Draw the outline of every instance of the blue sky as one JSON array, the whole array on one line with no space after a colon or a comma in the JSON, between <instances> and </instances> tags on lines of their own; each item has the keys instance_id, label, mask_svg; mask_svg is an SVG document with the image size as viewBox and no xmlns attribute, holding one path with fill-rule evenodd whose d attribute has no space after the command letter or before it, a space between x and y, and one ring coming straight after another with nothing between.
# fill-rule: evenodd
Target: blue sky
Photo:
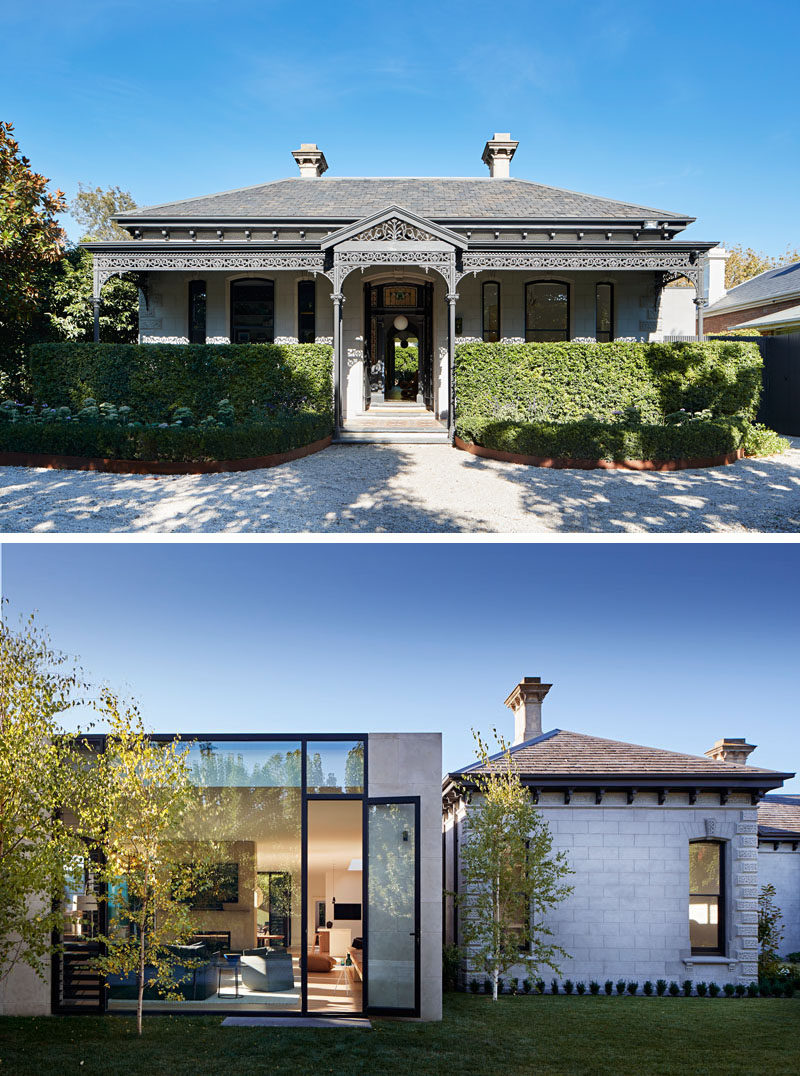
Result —
<instances>
[{"instance_id":1,"label":"blue sky","mask_svg":"<svg viewBox=\"0 0 800 1076\"><path fill-rule=\"evenodd\" d=\"M78 183L128 188L141 206L297 174L290 152L302 141L317 141L326 153L332 175L483 175L480 152L493 131L509 131L521 142L512 170L519 177L698 216L687 236L742 243L777 254L799 244L797 58L800 6L783 0L709 0L689 5L666 5L648 0L509 0L407 1L401 4L272 0L226 4L189 0L155 4L146 0L83 0L79 5L45 0L37 4L7 3L0 8L0 102L32 164L73 197Z\"/></svg>"},{"instance_id":2,"label":"blue sky","mask_svg":"<svg viewBox=\"0 0 800 1076\"><path fill-rule=\"evenodd\" d=\"M44 544L3 544L2 585L14 616L35 610L57 646L80 658L90 676L139 701L148 722L156 731L351 731L442 730L445 765L448 770L472 760L471 727L511 734L513 720L502 701L522 675L538 675L555 685L544 703L543 724L700 755L720 736L745 736L758 746L753 765L800 770L800 728L797 720L798 548L780 544L372 544Z\"/></svg>"}]
</instances>

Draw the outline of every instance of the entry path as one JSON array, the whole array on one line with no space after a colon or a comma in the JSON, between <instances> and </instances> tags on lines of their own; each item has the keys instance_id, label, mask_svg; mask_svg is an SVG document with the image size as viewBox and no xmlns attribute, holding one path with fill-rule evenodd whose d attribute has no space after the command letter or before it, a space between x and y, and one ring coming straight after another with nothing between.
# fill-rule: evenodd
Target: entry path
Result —
<instances>
[{"instance_id":1,"label":"entry path","mask_svg":"<svg viewBox=\"0 0 800 1076\"><path fill-rule=\"evenodd\" d=\"M800 532L800 439L794 439L791 451L774 458L741 461L729 467L668 473L552 470L487 460L441 445L335 445L315 455L268 470L203 476L146 477L0 467L0 532L140 532L406 532L596 533L603 532Z\"/></svg>"}]
</instances>

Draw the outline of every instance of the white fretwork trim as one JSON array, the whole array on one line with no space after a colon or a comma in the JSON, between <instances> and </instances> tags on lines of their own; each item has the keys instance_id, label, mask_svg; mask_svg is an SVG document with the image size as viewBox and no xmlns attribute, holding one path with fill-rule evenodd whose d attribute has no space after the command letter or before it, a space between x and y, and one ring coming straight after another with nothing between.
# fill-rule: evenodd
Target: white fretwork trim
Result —
<instances>
[{"instance_id":1,"label":"white fretwork trim","mask_svg":"<svg viewBox=\"0 0 800 1076\"><path fill-rule=\"evenodd\" d=\"M691 280L698 290L702 287L703 265L704 257L694 255L689 251L584 251L573 252L556 250L532 252L495 252L465 251L462 258L462 268L457 279L483 271L496 271L505 269L562 271L567 270L631 271L640 270L658 271L675 278L683 276Z\"/></svg>"}]
</instances>

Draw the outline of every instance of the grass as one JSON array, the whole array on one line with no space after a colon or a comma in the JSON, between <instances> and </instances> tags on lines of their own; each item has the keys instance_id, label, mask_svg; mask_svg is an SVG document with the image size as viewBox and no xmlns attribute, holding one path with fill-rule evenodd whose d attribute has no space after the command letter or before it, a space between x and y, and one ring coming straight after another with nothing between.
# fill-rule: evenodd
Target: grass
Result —
<instances>
[{"instance_id":1,"label":"grass","mask_svg":"<svg viewBox=\"0 0 800 1076\"><path fill-rule=\"evenodd\" d=\"M60 1075L64 1074L146 1076L207 1073L246 1074L267 1072L346 1076L410 1073L421 1076L463 1071L470 1076L489 1074L589 1074L678 1074L682 1076L751 1076L754 1072L797 1073L800 1053L800 999L747 999L526 996L503 998L496 1004L481 996L445 995L444 1021L439 1025L375 1019L373 1031L341 1030L221 1028L219 1017L145 1017L143 1040L137 1040L134 1021L127 1017L0 1018L0 1073Z\"/></svg>"}]
</instances>

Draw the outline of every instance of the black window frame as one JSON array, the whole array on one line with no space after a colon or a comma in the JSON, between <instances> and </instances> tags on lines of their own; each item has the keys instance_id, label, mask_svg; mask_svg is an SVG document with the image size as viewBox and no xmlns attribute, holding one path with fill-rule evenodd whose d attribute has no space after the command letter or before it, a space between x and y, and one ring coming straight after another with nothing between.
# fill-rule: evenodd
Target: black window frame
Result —
<instances>
[{"instance_id":1,"label":"black window frame","mask_svg":"<svg viewBox=\"0 0 800 1076\"><path fill-rule=\"evenodd\" d=\"M207 340L207 285L205 279L198 279L189 281L188 292L188 313L187 336L189 344L206 344ZM202 294L202 331L194 327L199 325L199 320L196 316L197 302Z\"/></svg>"},{"instance_id":2,"label":"black window frame","mask_svg":"<svg viewBox=\"0 0 800 1076\"><path fill-rule=\"evenodd\" d=\"M275 337L275 312L276 306L275 283L274 279L263 277L247 277L231 281L229 287L229 328L231 344L240 343L274 343ZM271 316L272 324L271 337L265 341L239 341L235 340L234 323L234 289L243 286L267 286L271 288L271 299L272 311Z\"/></svg>"},{"instance_id":3,"label":"black window frame","mask_svg":"<svg viewBox=\"0 0 800 1076\"><path fill-rule=\"evenodd\" d=\"M725 913L726 899L726 855L725 842L717 839L705 838L699 838L688 843L691 844L706 844L715 846L718 850L719 856L719 894L714 894L694 892L689 880L689 899L693 896L708 897L717 897L717 945L713 947L691 946L691 919L690 923L690 946L692 955L707 955L726 956L726 917Z\"/></svg>"},{"instance_id":4,"label":"black window frame","mask_svg":"<svg viewBox=\"0 0 800 1076\"><path fill-rule=\"evenodd\" d=\"M597 342L613 342L615 338L615 305L614 284L609 281L598 281L595 286L595 338ZM598 325L598 289L606 286L609 290L609 312L610 328L608 332L608 339L601 340Z\"/></svg>"},{"instance_id":5,"label":"black window frame","mask_svg":"<svg viewBox=\"0 0 800 1076\"><path fill-rule=\"evenodd\" d=\"M297 286L297 333L298 343L314 343L316 339L316 279L310 280L299 280ZM304 291L312 296L311 311L302 311L302 295ZM308 327L303 328L304 318L310 322L310 332Z\"/></svg>"},{"instance_id":6,"label":"black window frame","mask_svg":"<svg viewBox=\"0 0 800 1076\"><path fill-rule=\"evenodd\" d=\"M493 280L489 280L482 283L481 302L482 328L482 340L485 342L499 342L502 338L501 315L501 286L499 281ZM486 314L486 291L487 287L495 287L497 290L497 321L496 340L487 339Z\"/></svg>"},{"instance_id":7,"label":"black window frame","mask_svg":"<svg viewBox=\"0 0 800 1076\"><path fill-rule=\"evenodd\" d=\"M569 283L561 280L553 279L545 279L541 280L526 281L524 295L524 334L525 342L533 342L552 343L569 342L571 338L571 287ZM566 334L563 340L538 341L530 339L528 323L528 290L533 287L550 284L564 288L566 293Z\"/></svg>"}]
</instances>

